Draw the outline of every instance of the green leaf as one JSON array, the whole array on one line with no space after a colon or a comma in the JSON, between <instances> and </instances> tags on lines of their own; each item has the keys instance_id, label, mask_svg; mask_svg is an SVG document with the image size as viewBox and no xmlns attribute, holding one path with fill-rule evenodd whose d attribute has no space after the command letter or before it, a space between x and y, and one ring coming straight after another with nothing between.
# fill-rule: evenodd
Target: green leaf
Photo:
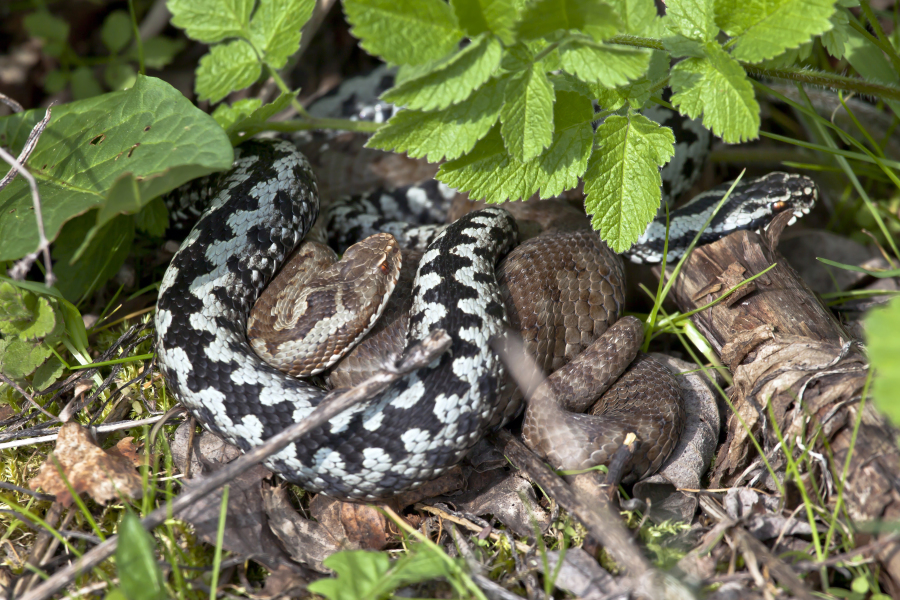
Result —
<instances>
[{"instance_id":1,"label":"green leaf","mask_svg":"<svg viewBox=\"0 0 900 600\"><path fill-rule=\"evenodd\" d=\"M13 285L7 282L0 282L0 334L15 336L25 341L35 341L60 335L64 327L62 315L59 310L55 299L42 295L38 295Z\"/></svg>"},{"instance_id":2,"label":"green leaf","mask_svg":"<svg viewBox=\"0 0 900 600\"><path fill-rule=\"evenodd\" d=\"M600 0L535 0L526 6L516 27L516 38L525 40L541 38L560 30L576 30L587 34L597 41L616 35L622 26L618 16L610 5Z\"/></svg>"},{"instance_id":3,"label":"green leaf","mask_svg":"<svg viewBox=\"0 0 900 600\"><path fill-rule=\"evenodd\" d=\"M374 593L390 567L390 563L386 554L377 552L359 550L337 552L324 560L323 565L331 569L338 575L334 579L320 579L311 583L307 587L310 592L324 596L331 600L357 600L363 598L373 598L377 597Z\"/></svg>"},{"instance_id":4,"label":"green leaf","mask_svg":"<svg viewBox=\"0 0 900 600\"><path fill-rule=\"evenodd\" d=\"M863 273L876 278L891 278L900 276L900 269L886 270L876 270L866 269L858 266L839 263L825 258L817 257L817 260L828 265L855 272Z\"/></svg>"},{"instance_id":5,"label":"green leaf","mask_svg":"<svg viewBox=\"0 0 900 600\"><path fill-rule=\"evenodd\" d=\"M671 100L681 113L696 119L702 112L704 125L729 144L757 138L760 125L759 106L755 99L753 89L742 67L713 41L705 45L706 58L689 58L679 63L672 68L671 84L674 94Z\"/></svg>"},{"instance_id":6,"label":"green leaf","mask_svg":"<svg viewBox=\"0 0 900 600\"><path fill-rule=\"evenodd\" d=\"M262 101L258 98L247 98L236 101L232 106L225 103L219 104L212 114L213 117L224 130L239 120L246 118L255 110L262 106Z\"/></svg>"},{"instance_id":7,"label":"green leaf","mask_svg":"<svg viewBox=\"0 0 900 600\"><path fill-rule=\"evenodd\" d=\"M895 298L885 306L872 309L865 320L865 329L867 333L867 348L871 366L876 371L871 392L880 411L889 417L895 425L900 424L900 298Z\"/></svg>"},{"instance_id":8,"label":"green leaf","mask_svg":"<svg viewBox=\"0 0 900 600\"><path fill-rule=\"evenodd\" d=\"M832 28L830 18L835 11L834 0L715 0L716 21L719 27L735 39L731 54L740 61L757 62L778 56L787 49L791 49Z\"/></svg>"},{"instance_id":9,"label":"green leaf","mask_svg":"<svg viewBox=\"0 0 900 600\"><path fill-rule=\"evenodd\" d=\"M452 8L441 0L345 0L343 4L347 19L352 28L350 32L360 40L360 44L367 52L380 56L387 62L403 65L421 64L444 56L455 48L463 33L459 28Z\"/></svg>"},{"instance_id":10,"label":"green leaf","mask_svg":"<svg viewBox=\"0 0 900 600\"><path fill-rule=\"evenodd\" d=\"M226 127L226 132L234 146L265 129L266 123L270 118L286 109L297 96L294 92L282 94L272 102L252 109L248 115L244 113L245 108L249 108L256 103L241 104L247 100L238 101L235 106L241 105L241 116L232 123Z\"/></svg>"},{"instance_id":11,"label":"green leaf","mask_svg":"<svg viewBox=\"0 0 900 600\"><path fill-rule=\"evenodd\" d=\"M229 38L248 36L251 12L254 6L254 0L168 0L167 6L172 15L171 23L184 30L187 36L195 40L209 44Z\"/></svg>"},{"instance_id":12,"label":"green leaf","mask_svg":"<svg viewBox=\"0 0 900 600\"><path fill-rule=\"evenodd\" d=\"M511 0L451 0L451 5L460 25L471 38L488 31L497 35L506 44L513 43L512 28L517 18L517 10Z\"/></svg>"},{"instance_id":13,"label":"green leaf","mask_svg":"<svg viewBox=\"0 0 900 600\"><path fill-rule=\"evenodd\" d=\"M0 338L0 372L14 380L21 381L42 365L53 352L40 341L25 341L15 337Z\"/></svg>"},{"instance_id":14,"label":"green leaf","mask_svg":"<svg viewBox=\"0 0 900 600\"><path fill-rule=\"evenodd\" d=\"M113 91L126 89L132 87L136 81L137 77L137 73L132 66L126 63L115 62L108 65L104 72L104 79L108 87Z\"/></svg>"},{"instance_id":15,"label":"green leaf","mask_svg":"<svg viewBox=\"0 0 900 600\"><path fill-rule=\"evenodd\" d=\"M47 360L41 365L36 370L32 381L32 385L35 390L43 390L53 384L62 374L65 368L62 362L55 356L49 356Z\"/></svg>"},{"instance_id":16,"label":"green leaf","mask_svg":"<svg viewBox=\"0 0 900 600\"><path fill-rule=\"evenodd\" d=\"M508 81L504 93L504 103L500 111L501 133L509 152L520 162L526 162L539 155L551 143L553 136L553 113L554 91L541 65L533 65L527 69L511 76Z\"/></svg>"},{"instance_id":17,"label":"green leaf","mask_svg":"<svg viewBox=\"0 0 900 600\"><path fill-rule=\"evenodd\" d=\"M641 115L634 114L626 116L611 116L596 129L598 148L593 155L584 178L585 210L592 217L592 226L615 252L622 252L628 249L644 231L659 207L661 195L661 178L658 170L674 156L674 136L671 129L662 126Z\"/></svg>"},{"instance_id":18,"label":"green leaf","mask_svg":"<svg viewBox=\"0 0 900 600\"><path fill-rule=\"evenodd\" d=\"M642 108L648 101L651 93L651 89L669 75L670 57L661 51L653 50L651 54L649 67L644 75L626 85L620 86L613 91L636 109Z\"/></svg>"},{"instance_id":19,"label":"green leaf","mask_svg":"<svg viewBox=\"0 0 900 600\"><path fill-rule=\"evenodd\" d=\"M264 59L273 69L280 69L284 67L289 57L299 50L301 35L301 29L309 19L315 6L315 0L263 0L254 14L250 26L250 38L256 48L264 53Z\"/></svg>"},{"instance_id":20,"label":"green leaf","mask_svg":"<svg viewBox=\"0 0 900 600\"><path fill-rule=\"evenodd\" d=\"M649 28L653 26L653 22L658 20L656 7L653 0L607 0L608 4L613 8L618 15L622 23L624 33L636 35L641 34Z\"/></svg>"},{"instance_id":21,"label":"green leaf","mask_svg":"<svg viewBox=\"0 0 900 600\"><path fill-rule=\"evenodd\" d=\"M883 83L894 84L900 84L900 77L882 51L855 29L847 28L847 39L845 43L845 58L857 73L866 79ZM896 115L900 116L900 102L893 100L885 100ZM851 13L846 13L848 19L854 18Z\"/></svg>"},{"instance_id":22,"label":"green leaf","mask_svg":"<svg viewBox=\"0 0 900 600\"><path fill-rule=\"evenodd\" d=\"M593 131L590 123L593 113L591 101L576 92L558 91L554 110L555 130L552 143L542 155L524 164L511 157L504 146L499 127L495 126L485 138L478 142L472 152L458 159L444 163L437 174L438 179L462 191L468 191L473 199L484 198L491 203L530 197L539 190L541 198L550 198L576 186L587 165L593 143Z\"/></svg>"},{"instance_id":23,"label":"green leaf","mask_svg":"<svg viewBox=\"0 0 900 600\"><path fill-rule=\"evenodd\" d=\"M143 42L144 63L146 67L154 69L162 69L170 63L178 53L182 51L187 43L182 39L174 39L162 36L156 36ZM136 46L131 46L124 56L129 60L134 61L138 61L138 54Z\"/></svg>"},{"instance_id":24,"label":"green leaf","mask_svg":"<svg viewBox=\"0 0 900 600\"><path fill-rule=\"evenodd\" d=\"M169 225L168 212L167 207L162 199L158 197L152 200L141 209L134 217L135 225L138 230L152 237L163 237Z\"/></svg>"},{"instance_id":25,"label":"green leaf","mask_svg":"<svg viewBox=\"0 0 900 600\"><path fill-rule=\"evenodd\" d=\"M126 511L118 527L118 544L116 548L116 564L120 587L129 600L162 600L168 597L155 554L155 543L152 537L142 526L139 519L130 511Z\"/></svg>"},{"instance_id":26,"label":"green leaf","mask_svg":"<svg viewBox=\"0 0 900 600\"><path fill-rule=\"evenodd\" d=\"M382 97L386 101L415 110L423 110L427 111L444 108L462 101L469 97L473 91L484 84L499 67L502 51L500 43L495 37L485 34L476 39L468 46L432 71L416 78L407 80L402 84L387 91Z\"/></svg>"},{"instance_id":27,"label":"green leaf","mask_svg":"<svg viewBox=\"0 0 900 600\"><path fill-rule=\"evenodd\" d=\"M65 20L55 16L44 10L40 10L26 15L23 20L26 31L33 37L39 38L44 41L43 51L50 56L60 57L68 44L69 26Z\"/></svg>"},{"instance_id":28,"label":"green leaf","mask_svg":"<svg viewBox=\"0 0 900 600\"><path fill-rule=\"evenodd\" d=\"M845 44L848 40L850 27L845 9L839 9L834 12L830 19L832 25L831 29L822 34L821 41L824 46L830 55L837 59L843 58L845 51Z\"/></svg>"},{"instance_id":29,"label":"green leaf","mask_svg":"<svg viewBox=\"0 0 900 600\"><path fill-rule=\"evenodd\" d=\"M196 72L195 90L199 100L219 101L232 91L243 89L253 84L262 74L261 66L251 45L243 40L235 40L227 43L212 46L209 53L202 57Z\"/></svg>"},{"instance_id":30,"label":"green leaf","mask_svg":"<svg viewBox=\"0 0 900 600\"><path fill-rule=\"evenodd\" d=\"M719 30L716 24L713 0L670 0L666 6L668 28L672 31L679 34L688 39L700 42L707 42L715 40Z\"/></svg>"},{"instance_id":31,"label":"green leaf","mask_svg":"<svg viewBox=\"0 0 900 600\"><path fill-rule=\"evenodd\" d=\"M578 40L564 46L561 52L561 65L564 70L587 82L599 83L611 88L625 84L639 77L645 73L649 65L651 53L644 49L594 43L586 40Z\"/></svg>"},{"instance_id":32,"label":"green leaf","mask_svg":"<svg viewBox=\"0 0 900 600\"><path fill-rule=\"evenodd\" d=\"M131 19L127 12L122 10L117 10L110 13L104 21L101 30L101 39L111 54L118 54L132 40L133 29Z\"/></svg>"},{"instance_id":33,"label":"green leaf","mask_svg":"<svg viewBox=\"0 0 900 600\"><path fill-rule=\"evenodd\" d=\"M403 152L414 158L426 157L429 162L436 162L444 158L455 159L472 150L476 142L487 134L499 116L503 100L504 79L493 79L479 89L465 101L439 112L426 112L410 110L402 110L396 114L368 140L366 147Z\"/></svg>"},{"instance_id":34,"label":"green leaf","mask_svg":"<svg viewBox=\"0 0 900 600\"><path fill-rule=\"evenodd\" d=\"M70 79L73 97L77 100L83 100L101 95L104 91L96 79L93 70L88 67L79 67L72 72Z\"/></svg>"},{"instance_id":35,"label":"green leaf","mask_svg":"<svg viewBox=\"0 0 900 600\"><path fill-rule=\"evenodd\" d=\"M131 174L142 204L199 176L230 168L233 161L233 150L224 132L212 118L198 109L178 91L159 79L139 76L133 88L59 106L53 108L51 120L26 165L37 180L41 195L43 220L47 236L53 241L65 222L89 210L117 200L112 194L122 187L121 176ZM0 194L0 261L17 259L37 249L38 239L30 190L24 178L18 176ZM33 126L44 117L44 110L32 110L0 119L0 141L17 155ZM126 192L133 198L134 187Z\"/></svg>"},{"instance_id":36,"label":"green leaf","mask_svg":"<svg viewBox=\"0 0 900 600\"><path fill-rule=\"evenodd\" d=\"M84 295L98 288L115 275L126 259L131 248L135 230L134 218L120 216L100 225L96 225L97 217L92 211L67 223L63 228L53 248L52 252L55 263L54 271L58 278L57 287L66 299L77 304Z\"/></svg>"}]
</instances>

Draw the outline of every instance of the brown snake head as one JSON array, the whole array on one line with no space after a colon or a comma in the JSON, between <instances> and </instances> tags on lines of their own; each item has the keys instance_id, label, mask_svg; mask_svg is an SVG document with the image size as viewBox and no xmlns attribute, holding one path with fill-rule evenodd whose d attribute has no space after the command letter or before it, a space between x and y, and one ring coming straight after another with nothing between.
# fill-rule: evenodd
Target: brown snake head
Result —
<instances>
[{"instance_id":1,"label":"brown snake head","mask_svg":"<svg viewBox=\"0 0 900 600\"><path fill-rule=\"evenodd\" d=\"M398 281L402 258L399 246L393 235L381 233L369 237L348 248L341 260L332 264L325 250L306 247L319 244L304 244L261 295L251 312L247 328L250 344L260 357L292 376L303 377L319 373L335 363L375 325Z\"/></svg>"}]
</instances>

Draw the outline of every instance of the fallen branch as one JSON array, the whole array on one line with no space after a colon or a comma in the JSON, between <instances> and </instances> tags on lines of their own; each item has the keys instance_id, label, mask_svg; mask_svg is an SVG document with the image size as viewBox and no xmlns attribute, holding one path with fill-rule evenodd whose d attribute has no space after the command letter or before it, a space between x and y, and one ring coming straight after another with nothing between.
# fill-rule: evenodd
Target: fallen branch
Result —
<instances>
[{"instance_id":1,"label":"fallen branch","mask_svg":"<svg viewBox=\"0 0 900 600\"><path fill-rule=\"evenodd\" d=\"M291 426L204 479L200 480L191 490L180 495L170 503L159 507L142 519L141 524L148 530L152 529L261 462L280 451L296 440L322 425L342 412L380 392L404 375L429 364L448 349L451 341L445 330L436 330L412 349L394 366L387 366L384 371L373 376L354 388L326 396L318 406L306 418ZM46 600L76 579L82 572L92 569L114 554L119 536L113 536L54 574L23 596L19 600Z\"/></svg>"}]
</instances>

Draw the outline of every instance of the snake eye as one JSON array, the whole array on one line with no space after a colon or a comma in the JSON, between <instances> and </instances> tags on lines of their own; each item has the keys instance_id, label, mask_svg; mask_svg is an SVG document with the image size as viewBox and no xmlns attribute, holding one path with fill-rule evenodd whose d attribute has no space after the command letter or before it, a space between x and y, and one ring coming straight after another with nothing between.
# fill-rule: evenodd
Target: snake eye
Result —
<instances>
[{"instance_id":1,"label":"snake eye","mask_svg":"<svg viewBox=\"0 0 900 600\"><path fill-rule=\"evenodd\" d=\"M778 201L773 203L772 208L774 212L780 212L784 210L788 207L787 203L783 201Z\"/></svg>"}]
</instances>

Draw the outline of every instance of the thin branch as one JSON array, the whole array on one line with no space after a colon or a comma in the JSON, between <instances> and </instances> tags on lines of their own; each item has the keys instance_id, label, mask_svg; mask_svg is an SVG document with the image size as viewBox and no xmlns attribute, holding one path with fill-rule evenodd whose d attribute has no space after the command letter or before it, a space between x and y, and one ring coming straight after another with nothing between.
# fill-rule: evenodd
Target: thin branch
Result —
<instances>
[{"instance_id":1,"label":"thin branch","mask_svg":"<svg viewBox=\"0 0 900 600\"><path fill-rule=\"evenodd\" d=\"M0 93L0 103L7 105L14 113L18 113L24 110L21 104L9 97L4 94Z\"/></svg>"},{"instance_id":2,"label":"thin branch","mask_svg":"<svg viewBox=\"0 0 900 600\"><path fill-rule=\"evenodd\" d=\"M45 284L49 287L53 285L56 279L53 274L48 241L45 234L39 193L35 179L23 166L36 146L39 138L49 122L51 115L51 107L48 106L44 117L32 130L19 157L15 158L0 146L0 157L12 167L0 183L0 191L20 172L27 180L31 189L33 205L38 232L39 242L37 250L17 262L9 272L10 277L16 280L22 280L41 253L43 253L45 265Z\"/></svg>"},{"instance_id":3,"label":"thin branch","mask_svg":"<svg viewBox=\"0 0 900 600\"><path fill-rule=\"evenodd\" d=\"M0 374L0 381L10 386L21 394L32 406L51 419L56 419L56 416L46 410L38 403L34 400L33 396L29 394L16 383L1 373Z\"/></svg>"},{"instance_id":4,"label":"thin branch","mask_svg":"<svg viewBox=\"0 0 900 600\"><path fill-rule=\"evenodd\" d=\"M357 386L341 393L330 394L304 419L281 432L206 478L199 481L196 487L153 511L141 520L145 529L152 529L259 463L344 411L378 393L406 374L429 364L449 348L451 340L444 330L436 330L408 352L396 365L387 365L384 371L373 376ZM113 536L54 574L19 599L22 600L46 600L73 581L80 574L95 567L114 554L119 536Z\"/></svg>"},{"instance_id":5,"label":"thin branch","mask_svg":"<svg viewBox=\"0 0 900 600\"><path fill-rule=\"evenodd\" d=\"M93 427L92 431L103 433L134 428L156 423L164 418L164 414L143 419L122 421ZM0 450L54 441L58 438L58 434L54 433L43 436L21 439L8 442L0 443Z\"/></svg>"}]
</instances>

